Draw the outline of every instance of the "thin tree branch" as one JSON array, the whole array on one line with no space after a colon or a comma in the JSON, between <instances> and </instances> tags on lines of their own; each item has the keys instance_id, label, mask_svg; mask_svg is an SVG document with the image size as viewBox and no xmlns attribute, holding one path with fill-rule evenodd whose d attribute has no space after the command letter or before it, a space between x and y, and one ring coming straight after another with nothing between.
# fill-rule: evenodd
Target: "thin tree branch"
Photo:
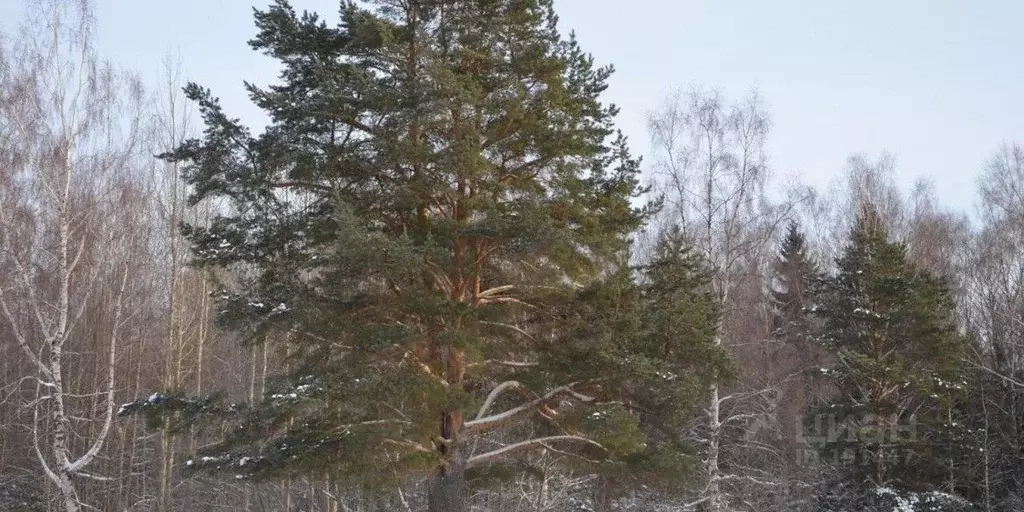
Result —
<instances>
[{"instance_id":1,"label":"thin tree branch","mask_svg":"<svg viewBox=\"0 0 1024 512\"><path fill-rule=\"evenodd\" d=\"M521 451L539 447L543 447L547 444L555 442L567 442L580 443L594 447L606 452L608 451L603 445L585 437L573 435L563 435L561 436L551 436L523 441L488 452L471 457L467 461L465 466L469 469L487 463L495 459Z\"/></svg>"}]
</instances>

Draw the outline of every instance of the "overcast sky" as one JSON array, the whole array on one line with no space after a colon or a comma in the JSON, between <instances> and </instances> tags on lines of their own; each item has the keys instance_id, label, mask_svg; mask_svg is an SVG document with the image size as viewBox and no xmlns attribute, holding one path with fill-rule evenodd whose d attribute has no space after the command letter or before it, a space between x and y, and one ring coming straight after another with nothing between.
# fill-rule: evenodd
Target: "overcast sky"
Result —
<instances>
[{"instance_id":1,"label":"overcast sky","mask_svg":"<svg viewBox=\"0 0 1024 512\"><path fill-rule=\"evenodd\" d=\"M734 98L756 87L768 104L775 125L768 143L773 170L780 175L797 174L808 183L824 186L843 169L847 156L858 151L873 157L885 150L895 153L900 181L906 185L921 176L932 176L941 200L966 211L973 208L977 176L986 159L1005 141L1024 141L1024 69L1022 65L1024 1L878 0L786 1L742 0L554 0L564 33L575 29L582 45L601 63L617 67L606 98L623 108L618 124L630 138L635 152L646 155L649 145L644 119L672 89L694 85L719 88ZM230 113L252 123L262 123L262 115L245 98L242 79L265 85L276 79L275 62L252 51L245 42L254 35L251 6L266 6L269 0L97 0L99 50L108 58L155 80L164 54L179 54L186 77L213 89ZM7 32L18 22L23 0L0 0L0 23ZM295 8L315 10L334 21L338 0L292 0Z\"/></svg>"}]
</instances>

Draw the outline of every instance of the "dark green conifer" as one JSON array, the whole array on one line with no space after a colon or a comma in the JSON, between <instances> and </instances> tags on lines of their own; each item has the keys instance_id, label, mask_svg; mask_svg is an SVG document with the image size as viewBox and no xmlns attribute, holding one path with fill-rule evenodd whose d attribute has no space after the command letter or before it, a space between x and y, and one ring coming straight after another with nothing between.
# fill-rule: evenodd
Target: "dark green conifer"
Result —
<instances>
[{"instance_id":1,"label":"dark green conifer","mask_svg":"<svg viewBox=\"0 0 1024 512\"><path fill-rule=\"evenodd\" d=\"M782 464L777 467L783 482L803 482L815 478L818 468L809 463L812 447L807 445L803 435L803 425L807 410L817 405L827 394L829 388L823 381L819 369L827 363L826 351L817 342L817 336L820 332L820 322L812 312L814 305L814 292L819 285L821 277L817 264L809 255L805 238L796 222L791 222L786 231L778 255L771 268L771 288L768 296L772 343L767 345L765 351L770 381L774 382L779 395L774 411L781 436L776 442L782 457ZM779 499L791 500L807 492L800 485L792 485L779 494Z\"/></svg>"},{"instance_id":2,"label":"dark green conifer","mask_svg":"<svg viewBox=\"0 0 1024 512\"><path fill-rule=\"evenodd\" d=\"M279 350L278 376L262 401L249 410L201 406L235 414L237 421L222 441L190 461L193 468L261 479L296 474L326 474L339 483L378 484L428 473L430 510L456 512L467 509L466 478L531 449L551 448L574 453L592 465L646 454L638 403L654 401L652 408L679 405L696 377L714 369L688 357L704 357L713 308L696 294L697 310L680 300L700 281L689 277L670 285L653 266L646 289L638 289L625 265L630 235L641 226L653 208L637 208L639 164L612 125L617 108L599 101L612 68L597 67L575 42L559 35L551 0L378 0L368 5L344 2L337 27L279 1L254 15L259 32L250 45L281 62L280 83L266 88L248 85L252 100L271 117L265 132L256 135L226 114L211 92L192 83L185 92L198 104L206 126L203 138L188 141L165 158L185 163L194 201L217 200L224 208L209 226L185 225L199 264L227 268L219 315L221 325L250 343L266 340ZM196 402L167 399L155 404L184 404L194 416ZM124 410L156 411L142 400Z\"/></svg>"},{"instance_id":3,"label":"dark green conifer","mask_svg":"<svg viewBox=\"0 0 1024 512\"><path fill-rule=\"evenodd\" d=\"M962 359L967 342L955 327L953 301L945 283L908 263L905 245L890 241L876 211L865 207L852 233L850 244L838 262L837 274L825 280L819 299L825 344L834 352L836 362L825 373L839 395L825 407L818 410L809 423L810 433L818 439L825 460L840 466L845 488L877 493L877 489L894 489L901 492L947 490L952 476L961 469L951 462L960 458L952 453L969 449L957 407L963 397L966 375Z\"/></svg>"},{"instance_id":4,"label":"dark green conifer","mask_svg":"<svg viewBox=\"0 0 1024 512\"><path fill-rule=\"evenodd\" d=\"M806 240L797 223L793 221L788 227L777 259L772 266L773 281L770 295L773 333L776 339L793 345L799 350L805 351L810 347L812 334L810 310L813 305L813 291L821 276L817 265L807 253Z\"/></svg>"}]
</instances>

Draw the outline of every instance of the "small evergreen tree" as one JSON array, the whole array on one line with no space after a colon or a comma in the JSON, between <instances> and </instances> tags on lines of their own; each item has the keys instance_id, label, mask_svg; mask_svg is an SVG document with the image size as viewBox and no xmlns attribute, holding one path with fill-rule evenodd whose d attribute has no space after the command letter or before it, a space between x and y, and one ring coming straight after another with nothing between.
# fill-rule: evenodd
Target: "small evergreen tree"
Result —
<instances>
[{"instance_id":1,"label":"small evergreen tree","mask_svg":"<svg viewBox=\"0 0 1024 512\"><path fill-rule=\"evenodd\" d=\"M816 263L807 254L806 240L797 223L792 221L788 227L779 252L779 256L772 266L773 283L770 295L773 333L778 340L794 345L798 350L805 352L811 348L813 339L813 329L809 326L813 318L809 315L813 302L813 289L820 277L820 272Z\"/></svg>"},{"instance_id":2,"label":"small evergreen tree","mask_svg":"<svg viewBox=\"0 0 1024 512\"><path fill-rule=\"evenodd\" d=\"M260 33L250 44L282 62L281 83L265 89L248 85L252 100L270 116L270 126L258 137L226 114L210 92L192 83L185 91L198 104L206 126L204 138L188 141L164 158L187 164L186 178L194 188L192 200L221 199L226 210L208 226L185 225L199 264L227 268L234 282L223 282L219 323L248 342L268 341L281 350L280 377L252 410L161 396L124 407L158 419L160 410L177 409L185 418L216 409L236 416L224 440L188 463L194 469L228 472L242 479L325 473L335 481L362 485L394 483L418 472L428 473L428 502L433 511L458 512L467 509L467 478L478 478L528 450L544 448L574 453L587 464L614 464L657 454L645 449L644 413L667 415L686 410L684 400L696 377L715 370L703 347L715 310L691 290L700 280L651 266L647 288L638 289L625 265L629 239L654 209L637 207L639 164L611 124L617 108L599 102L612 69L597 67L573 40L560 37L551 0L378 0L369 7L345 1L337 28L280 0L255 16ZM697 301L696 310L678 310Z\"/></svg>"},{"instance_id":3,"label":"small evergreen tree","mask_svg":"<svg viewBox=\"0 0 1024 512\"><path fill-rule=\"evenodd\" d=\"M623 376L618 393L619 405L601 404L583 411L585 423L605 434L603 444L619 447L584 470L597 472L594 511L605 512L617 496L642 488L661 499L682 492L692 480L698 461L695 449L684 436L687 424L698 410L709 383L730 377L732 369L728 354L714 343L720 307L711 289L710 276L703 261L690 249L680 231L672 228L661 237L649 262L632 269L624 266L581 292L577 300L561 310L566 336L547 356L558 359L558 366L576 366L578 374L600 379L616 375Z\"/></svg>"},{"instance_id":4,"label":"small evergreen tree","mask_svg":"<svg viewBox=\"0 0 1024 512\"><path fill-rule=\"evenodd\" d=\"M953 303L946 284L909 264L904 245L890 241L875 211L867 207L859 217L844 255L838 261L838 272L825 281L819 297L819 311L824 323L823 341L835 354L836 364L825 373L839 393L835 400L815 412L810 431L817 437L825 460L840 465L843 483L833 489L859 489L860 496L877 497L881 488L910 493L953 488L963 451L970 451L959 411L966 375L961 361L966 341L954 326Z\"/></svg>"},{"instance_id":5,"label":"small evergreen tree","mask_svg":"<svg viewBox=\"0 0 1024 512\"><path fill-rule=\"evenodd\" d=\"M715 343L721 308L712 287L711 275L704 260L690 246L679 228L671 228L661 235L650 260L636 269L636 299L631 301L635 306L631 313L635 319L635 329L619 329L633 334L630 346L613 357L622 359L630 366L642 365L649 368L641 371L649 379L633 381L629 386L630 408L638 413L639 425L645 440L644 448L621 460L608 461L601 467L603 492L613 495L617 490L636 489L642 486L663 496L677 494L689 488L683 483L696 483L688 477L699 475L699 465L694 448L683 435L702 404L708 388L713 382L728 382L734 375L733 363L727 351Z\"/></svg>"}]
</instances>

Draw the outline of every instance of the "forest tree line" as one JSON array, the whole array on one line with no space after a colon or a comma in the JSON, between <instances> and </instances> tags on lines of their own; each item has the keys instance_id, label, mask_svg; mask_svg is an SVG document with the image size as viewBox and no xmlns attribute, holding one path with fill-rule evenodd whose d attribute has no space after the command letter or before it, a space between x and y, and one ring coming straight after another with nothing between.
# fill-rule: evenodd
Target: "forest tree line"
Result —
<instances>
[{"instance_id":1,"label":"forest tree line","mask_svg":"<svg viewBox=\"0 0 1024 512\"><path fill-rule=\"evenodd\" d=\"M279 1L256 11L252 48L281 62L274 86L245 85L270 122L257 132L224 110L214 91L184 80L188 63L163 61L161 83L151 84L97 54L90 2L32 1L20 30L0 36L0 510L507 511L1015 511L1024 506L1024 148L1010 142L979 161L978 214L971 218L940 203L927 180L901 190L894 157L855 155L827 191L781 179L769 160L771 117L757 93L736 99L699 87L671 95L647 118L651 149L641 162L615 125L616 107L601 101L613 68L601 66L559 27L551 0L384 0L370 4L342 3L337 25Z\"/></svg>"}]
</instances>

